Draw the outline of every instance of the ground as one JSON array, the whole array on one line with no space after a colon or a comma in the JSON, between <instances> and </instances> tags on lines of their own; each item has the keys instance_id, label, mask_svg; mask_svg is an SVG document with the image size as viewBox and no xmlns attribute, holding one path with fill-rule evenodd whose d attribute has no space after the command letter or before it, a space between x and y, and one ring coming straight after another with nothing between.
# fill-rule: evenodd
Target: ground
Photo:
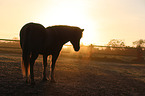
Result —
<instances>
[{"instance_id":1,"label":"ground","mask_svg":"<svg viewBox=\"0 0 145 96\"><path fill-rule=\"evenodd\" d=\"M3 96L145 96L145 73L144 68L145 70L145 65L143 64L134 64L120 63L102 62L91 60L80 59L68 57L64 57L60 55L59 59L57 60L55 74L56 83L50 83L49 81L45 82L42 82L42 76L43 68L41 60L42 62L42 56L39 56L39 57L36 62L34 67L34 71L36 84L33 86L26 84L21 72L21 54L2 53L4 54L0 54L0 95ZM48 71L47 76L49 73L49 69L48 67Z\"/></svg>"}]
</instances>

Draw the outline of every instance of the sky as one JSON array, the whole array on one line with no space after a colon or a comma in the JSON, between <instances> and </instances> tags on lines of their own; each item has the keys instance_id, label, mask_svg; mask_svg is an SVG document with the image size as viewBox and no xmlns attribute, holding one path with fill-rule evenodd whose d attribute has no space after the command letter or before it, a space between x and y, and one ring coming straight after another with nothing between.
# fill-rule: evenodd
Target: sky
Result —
<instances>
[{"instance_id":1,"label":"sky","mask_svg":"<svg viewBox=\"0 0 145 96\"><path fill-rule=\"evenodd\" d=\"M0 0L0 38L3 39L11 39L15 37L19 37L19 32L23 25L30 22L40 23L46 27L54 25L66 25L77 26L85 30L83 33L83 38L81 39L81 43L86 44L105 45L112 39L120 39L124 41L127 46L131 46L134 41L141 39L145 39L145 0Z\"/></svg>"}]
</instances>

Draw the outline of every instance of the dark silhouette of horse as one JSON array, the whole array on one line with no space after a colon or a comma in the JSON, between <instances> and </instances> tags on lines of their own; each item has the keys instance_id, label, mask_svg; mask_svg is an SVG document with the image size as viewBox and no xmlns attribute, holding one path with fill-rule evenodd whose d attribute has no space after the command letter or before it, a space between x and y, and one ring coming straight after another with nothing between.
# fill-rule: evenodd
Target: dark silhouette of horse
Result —
<instances>
[{"instance_id":1,"label":"dark silhouette of horse","mask_svg":"<svg viewBox=\"0 0 145 96\"><path fill-rule=\"evenodd\" d=\"M80 47L80 40L82 36L82 32L85 30L78 27L61 25L53 26L45 28L43 25L35 23L29 23L25 25L24 25L20 31L20 43L22 50L22 71L24 76L26 76L26 82L30 82L32 84L36 83L34 81L34 79L33 66L39 54L42 54L43 56L43 66L44 64L43 79L44 81L47 80L46 75L47 59L48 55L52 55L52 60L50 78L51 82L55 82L54 77L54 72L55 64L61 50L63 45L67 42L70 41L72 44L75 51L79 51ZM29 77L30 74L30 79Z\"/></svg>"}]
</instances>

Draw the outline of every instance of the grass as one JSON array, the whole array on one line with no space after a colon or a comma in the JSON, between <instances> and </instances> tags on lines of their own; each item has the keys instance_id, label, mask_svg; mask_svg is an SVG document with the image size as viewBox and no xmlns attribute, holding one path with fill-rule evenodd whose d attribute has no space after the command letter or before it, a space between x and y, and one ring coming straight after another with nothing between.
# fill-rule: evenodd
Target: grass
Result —
<instances>
[{"instance_id":1,"label":"grass","mask_svg":"<svg viewBox=\"0 0 145 96\"><path fill-rule=\"evenodd\" d=\"M112 62L111 65L106 65L106 63L99 65L100 69L102 66L105 70L106 66L109 68L114 71L119 73L124 74L128 76L134 76L134 78L138 78L142 80L143 82L145 79L145 77L144 72L145 74L144 67L145 67L144 64L137 64L129 63L129 61L131 61L137 57L120 56L116 55L112 55L106 54L108 55L100 54L92 54L91 57L88 57L91 55L87 55L89 54L88 51L84 51L84 49L80 50L80 52L74 52L72 47L68 47L70 48L63 48L63 49L60 54L60 58L58 62L61 62L61 58L76 59L87 60L91 61L90 60L95 62L95 61ZM11 62L14 62L18 60L20 62L21 53L21 49L19 43L20 42L0 42L0 54L5 54L5 56L0 56L0 60L2 63L5 59L5 62L9 62L7 61L11 60ZM38 56L40 57L37 60L37 62L42 62L42 56ZM14 54L18 54L18 56L13 56ZM69 64L70 67L70 65L74 67L74 65ZM60 69L64 70L66 69L62 68ZM113 62L116 62L115 65ZM10 56L11 58L8 57ZM71 62L73 62L72 60ZM95 66L94 64L93 66ZM116 64L117 63L119 64Z\"/></svg>"},{"instance_id":2,"label":"grass","mask_svg":"<svg viewBox=\"0 0 145 96\"><path fill-rule=\"evenodd\" d=\"M15 45L7 43L8 44L1 44L0 51L0 92L1 96L9 95L13 95L18 96L23 95L44 96L59 96L57 95L66 96L83 96L87 95L96 96L144 96L145 94L144 90L145 88L145 69L145 64L133 63L122 63L121 61L117 63L109 61L110 59L107 60L106 58L112 58L112 61L114 57L112 56L105 57L105 55L100 54L100 56L96 57L101 59L103 60L96 60L96 58L89 58L88 54L81 51L79 53L71 52L73 51L68 51L68 49L63 49L58 59L56 64L55 75L57 83L55 84L50 84L49 82L43 83L41 82L43 70L42 60L42 56L40 55L36 61L36 63L34 67L35 79L36 83L35 87L31 87L25 84L25 80L22 75L21 72L21 50L18 43ZM126 58L124 57L118 57L120 56L114 58ZM49 73L49 72L50 71L47 71L47 77ZM49 65L47 69L47 70L49 70Z\"/></svg>"}]
</instances>

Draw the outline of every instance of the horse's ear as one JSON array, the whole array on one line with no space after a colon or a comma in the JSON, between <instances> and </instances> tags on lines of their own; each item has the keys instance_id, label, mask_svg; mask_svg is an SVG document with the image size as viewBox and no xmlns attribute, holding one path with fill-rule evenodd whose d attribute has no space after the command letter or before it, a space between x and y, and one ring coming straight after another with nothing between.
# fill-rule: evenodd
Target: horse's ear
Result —
<instances>
[{"instance_id":1,"label":"horse's ear","mask_svg":"<svg viewBox=\"0 0 145 96\"><path fill-rule=\"evenodd\" d=\"M84 30L85 29L81 29L83 33Z\"/></svg>"}]
</instances>

